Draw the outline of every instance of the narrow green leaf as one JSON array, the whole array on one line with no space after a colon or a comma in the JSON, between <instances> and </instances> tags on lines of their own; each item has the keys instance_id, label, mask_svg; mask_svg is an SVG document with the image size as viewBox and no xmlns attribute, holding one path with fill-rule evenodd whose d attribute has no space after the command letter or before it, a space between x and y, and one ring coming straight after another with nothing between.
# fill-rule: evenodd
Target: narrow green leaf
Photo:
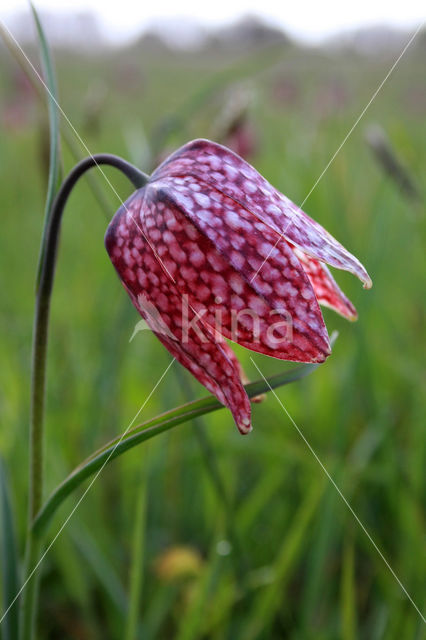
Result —
<instances>
[{"instance_id":1,"label":"narrow green leaf","mask_svg":"<svg viewBox=\"0 0 426 640\"><path fill-rule=\"evenodd\" d=\"M41 246L37 274L37 288L40 279L41 267L45 250L45 243L46 233L49 222L52 205L62 179L60 151L60 120L58 107L57 88L53 62L45 34L40 20L34 5L30 2L32 12L36 27L38 37L43 76L44 82L47 88L47 99L49 122L49 170L45 209L45 214Z\"/></svg>"},{"instance_id":2,"label":"narrow green leaf","mask_svg":"<svg viewBox=\"0 0 426 640\"><path fill-rule=\"evenodd\" d=\"M204 573L199 580L193 601L185 613L185 615L180 617L179 629L175 639L180 640L195 640L200 637L199 631L201 626L209 604L212 600L217 589L222 567L223 561L217 553L214 547Z\"/></svg>"},{"instance_id":3,"label":"narrow green leaf","mask_svg":"<svg viewBox=\"0 0 426 640\"><path fill-rule=\"evenodd\" d=\"M192 402L174 409L142 424L132 429L124 436L119 436L94 453L76 468L53 492L35 519L33 525L34 532L40 536L61 503L86 479L110 462L128 450L147 440L191 419L224 408L215 397L211 396L200 400ZM296 381L306 376L320 365L310 364L298 367L286 372L275 375L267 379L262 379L244 386L250 398L254 397L270 390Z\"/></svg>"},{"instance_id":4,"label":"narrow green leaf","mask_svg":"<svg viewBox=\"0 0 426 640\"><path fill-rule=\"evenodd\" d=\"M140 614L143 579L145 543L146 510L147 494L147 475L146 464L144 464L139 477L137 496L137 503L135 509L135 518L133 536L130 576L129 602L126 623L126 631L125 636L126 640L134 640L138 635L138 623ZM148 460L144 456L143 463Z\"/></svg>"},{"instance_id":5,"label":"narrow green leaf","mask_svg":"<svg viewBox=\"0 0 426 640\"><path fill-rule=\"evenodd\" d=\"M13 516L11 500L6 472L2 461L0 458L0 533L1 555L2 594L3 598L3 612L6 611L17 594L20 587L17 551L13 521ZM18 599L6 615L1 625L1 631L3 640L18 640L19 629L18 608Z\"/></svg>"},{"instance_id":6,"label":"narrow green leaf","mask_svg":"<svg viewBox=\"0 0 426 640\"><path fill-rule=\"evenodd\" d=\"M271 468L268 472L258 479L257 483L250 493L248 497L237 506L237 510L235 518L239 524L239 528L243 535L248 535L262 511L269 502L282 486L283 482L282 468Z\"/></svg>"},{"instance_id":7,"label":"narrow green leaf","mask_svg":"<svg viewBox=\"0 0 426 640\"><path fill-rule=\"evenodd\" d=\"M334 487L330 484L324 494L319 512L321 515L318 519L315 536L306 555L306 574L300 598L300 604L302 626L306 634L313 623L324 602L330 595L329 591L331 587L330 581L326 580L328 566L333 555L333 550L338 544L339 536L343 535L341 525L336 516L336 504L338 497ZM332 477L338 477L336 471Z\"/></svg>"},{"instance_id":8,"label":"narrow green leaf","mask_svg":"<svg viewBox=\"0 0 426 640\"><path fill-rule=\"evenodd\" d=\"M298 560L303 549L303 541L314 514L320 502L324 489L324 480L320 478L319 482L314 482L311 489L295 515L291 528L286 532L284 542L278 554L273 568L274 574L274 580L263 591L258 597L242 635L245 640L256 640L267 636L270 624L277 611L282 609L283 601L285 597L285 589L291 576L291 572Z\"/></svg>"},{"instance_id":9,"label":"narrow green leaf","mask_svg":"<svg viewBox=\"0 0 426 640\"><path fill-rule=\"evenodd\" d=\"M356 594L354 568L354 543L352 537L345 545L343 556L342 576L341 587L341 599L342 621L341 636L343 640L354 640L357 638L356 619Z\"/></svg>"},{"instance_id":10,"label":"narrow green leaf","mask_svg":"<svg viewBox=\"0 0 426 640\"><path fill-rule=\"evenodd\" d=\"M109 558L104 554L96 540L88 530L79 523L79 527L72 527L70 532L72 540L84 559L88 568L94 573L109 598L112 605L122 614L127 609L127 597L121 582L120 578L111 563Z\"/></svg>"},{"instance_id":11,"label":"narrow green leaf","mask_svg":"<svg viewBox=\"0 0 426 640\"><path fill-rule=\"evenodd\" d=\"M226 534L232 544L234 551L232 557L237 575L242 575L246 571L243 545L238 532L235 521L235 510L232 497L229 493L224 477L222 475L214 447L210 441L205 422L202 417L192 419L194 436L199 444L202 459L225 518L225 526ZM177 385L181 387L184 395L183 399L186 400L193 396L190 380L182 376L176 368L174 371Z\"/></svg>"},{"instance_id":12,"label":"narrow green leaf","mask_svg":"<svg viewBox=\"0 0 426 640\"><path fill-rule=\"evenodd\" d=\"M162 627L165 622L169 612L173 609L178 598L180 589L179 583L171 583L161 584L158 590L151 595L149 605L144 613L143 630L141 637L144 640L157 640L165 635L161 635Z\"/></svg>"}]
</instances>

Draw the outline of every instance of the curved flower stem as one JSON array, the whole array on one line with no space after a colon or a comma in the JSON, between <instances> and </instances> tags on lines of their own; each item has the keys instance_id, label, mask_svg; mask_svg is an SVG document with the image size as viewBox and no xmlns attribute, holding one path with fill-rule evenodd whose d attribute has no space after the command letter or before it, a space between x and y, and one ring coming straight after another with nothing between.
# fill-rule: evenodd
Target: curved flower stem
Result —
<instances>
[{"instance_id":1,"label":"curved flower stem","mask_svg":"<svg viewBox=\"0 0 426 640\"><path fill-rule=\"evenodd\" d=\"M39 286L37 290L33 333L31 383L30 446L29 510L28 515L28 528L25 578L29 580L23 592L21 610L21 640L30 640L33 636L37 589L37 580L32 573L39 557L40 543L35 540L32 528L33 520L41 508L43 487L44 409L46 377L46 364L50 302L54 278L57 250L62 217L65 205L72 190L79 178L92 167L107 164L115 167L124 173L137 189L148 182L148 177L126 161L111 154L98 154L83 160L75 166L63 183L52 205L44 246Z\"/></svg>"}]
</instances>

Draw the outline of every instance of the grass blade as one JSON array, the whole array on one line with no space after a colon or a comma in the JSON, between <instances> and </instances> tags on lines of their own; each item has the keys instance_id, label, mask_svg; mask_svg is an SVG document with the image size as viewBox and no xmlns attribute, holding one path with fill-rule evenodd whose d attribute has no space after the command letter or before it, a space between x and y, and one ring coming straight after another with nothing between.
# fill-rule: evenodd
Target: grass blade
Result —
<instances>
[{"instance_id":1,"label":"grass blade","mask_svg":"<svg viewBox=\"0 0 426 640\"><path fill-rule=\"evenodd\" d=\"M345 544L343 555L342 577L341 586L341 597L342 625L341 632L343 640L355 640L357 636L356 619L356 591L355 578L354 555L354 543L352 539Z\"/></svg>"},{"instance_id":2,"label":"grass blade","mask_svg":"<svg viewBox=\"0 0 426 640\"><path fill-rule=\"evenodd\" d=\"M246 640L255 640L268 636L270 625L277 611L282 608L282 600L285 596L285 588L291 576L291 571L297 562L303 550L303 543L306 533L323 494L324 488L324 481L315 482L295 515L292 526L288 532L274 564L274 580L264 588L263 593L259 595L251 613L247 626L244 630L242 636Z\"/></svg>"},{"instance_id":3,"label":"grass blade","mask_svg":"<svg viewBox=\"0 0 426 640\"><path fill-rule=\"evenodd\" d=\"M204 464L211 481L225 518L225 527L227 534L235 551L232 555L235 565L235 569L238 575L242 575L245 571L245 561L244 557L243 546L235 524L235 511L233 500L229 494L217 460L215 449L211 443L207 433L205 421L201 417L193 419L193 428L194 436L198 443ZM180 375L176 368L174 372L177 384L181 387L185 399L192 396L191 386L186 377Z\"/></svg>"},{"instance_id":4,"label":"grass blade","mask_svg":"<svg viewBox=\"0 0 426 640\"><path fill-rule=\"evenodd\" d=\"M127 606L127 597L119 577L110 561L110 559L101 549L97 541L88 530L79 523L79 526L71 529L71 537L76 547L82 556L87 566L97 578L99 582L102 586L112 606L114 606L119 613L123 614Z\"/></svg>"},{"instance_id":5,"label":"grass blade","mask_svg":"<svg viewBox=\"0 0 426 640\"><path fill-rule=\"evenodd\" d=\"M19 590L19 576L17 550L13 521L12 507L6 471L3 464L2 460L0 460L0 533L1 555L2 594L3 598L3 611L7 610L10 604L16 596ZM3 640L18 640L19 629L18 608L18 599L11 608L4 620L2 624L1 632Z\"/></svg>"},{"instance_id":6,"label":"grass blade","mask_svg":"<svg viewBox=\"0 0 426 640\"><path fill-rule=\"evenodd\" d=\"M193 601L186 612L181 618L176 640L195 640L200 637L200 629L209 604L212 600L217 589L221 570L221 559L214 549L204 574L201 578Z\"/></svg>"},{"instance_id":7,"label":"grass blade","mask_svg":"<svg viewBox=\"0 0 426 640\"><path fill-rule=\"evenodd\" d=\"M49 121L49 170L45 209L45 214L41 247L37 272L37 288L39 282L41 267L45 250L45 240L47 227L50 219L50 214L53 202L60 185L62 177L60 151L60 119L57 104L58 99L57 94L57 88L53 62L45 34L40 20L34 5L30 2L32 12L36 27L38 37L43 76L44 81L47 87L47 101Z\"/></svg>"},{"instance_id":8,"label":"grass blade","mask_svg":"<svg viewBox=\"0 0 426 640\"><path fill-rule=\"evenodd\" d=\"M130 578L130 589L128 610L127 614L125 640L134 640L138 635L138 626L143 580L145 541L146 510L147 496L147 484L148 480L145 464L140 473L139 486L137 497L137 503L135 509L135 519L133 537Z\"/></svg>"}]
</instances>

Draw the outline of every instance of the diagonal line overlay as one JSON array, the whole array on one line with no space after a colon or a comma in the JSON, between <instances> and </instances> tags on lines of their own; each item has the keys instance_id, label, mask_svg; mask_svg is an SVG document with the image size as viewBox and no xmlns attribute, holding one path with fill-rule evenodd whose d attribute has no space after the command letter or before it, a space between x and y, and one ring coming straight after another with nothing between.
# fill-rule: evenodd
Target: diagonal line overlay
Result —
<instances>
[{"instance_id":1,"label":"diagonal line overlay","mask_svg":"<svg viewBox=\"0 0 426 640\"><path fill-rule=\"evenodd\" d=\"M251 361L268 386L270 390L308 448L337 492L376 551L406 596L421 618L424 624L426 619L395 572L367 529L337 484L324 465L316 452L313 448L280 399L275 391L271 386L258 366L250 355Z\"/></svg>"},{"instance_id":2,"label":"diagonal line overlay","mask_svg":"<svg viewBox=\"0 0 426 640\"><path fill-rule=\"evenodd\" d=\"M84 141L59 103L53 95L42 77L5 23L1 21L4 28L7 32L17 48L18 48L28 64L60 112L78 140L101 173L103 177L125 210L129 215L131 219L142 235L153 252L161 267L175 284L175 280L166 267L137 221L119 195L117 191L103 170L101 165L97 163L93 155Z\"/></svg>"},{"instance_id":3,"label":"diagonal line overlay","mask_svg":"<svg viewBox=\"0 0 426 640\"><path fill-rule=\"evenodd\" d=\"M408 41L388 72L375 91L366 105L361 112L337 149L330 159L326 166L313 185L308 193L297 209L301 209L321 180L359 123L383 87L418 34L425 24L425 22L422 22ZM285 239L285 233L292 221L294 214L290 217L283 231L279 233L279 237L274 245L267 255L258 269L251 279L250 283L252 283L259 273L264 265L267 261L276 247L283 238Z\"/></svg>"},{"instance_id":4,"label":"diagonal line overlay","mask_svg":"<svg viewBox=\"0 0 426 640\"><path fill-rule=\"evenodd\" d=\"M173 358L128 426L113 449L84 492L56 534L8 607L0 619L0 625L37 570L47 554L66 526L109 461L116 448L121 442L175 361ZM137 222L122 200L100 165L94 159L93 155L58 102L52 94L42 77L6 25L2 22L3 26L26 60L32 70L49 95L85 150L92 159L113 192L147 242L165 272L175 282L174 278L169 272ZM284 406L275 391L270 387L271 391L286 414L296 429L349 510L411 603L425 624L425 618L377 545L374 540L333 479L304 435ZM321 180L369 108L424 25L424 21L414 33L352 126L299 207L301 209ZM273 247L251 280L253 281L269 258L273 250L284 236L286 230L291 223L291 216L286 226ZM251 356L250 358L263 379L268 382Z\"/></svg>"},{"instance_id":5,"label":"diagonal line overlay","mask_svg":"<svg viewBox=\"0 0 426 640\"><path fill-rule=\"evenodd\" d=\"M7 615L43 561L45 557L61 534L64 529L98 478L113 455L115 451L126 435L164 378L175 361L174 357L158 380L149 394L121 436L100 468L92 479L90 483L57 532L20 588L18 592L10 603L0 619L0 625Z\"/></svg>"}]
</instances>

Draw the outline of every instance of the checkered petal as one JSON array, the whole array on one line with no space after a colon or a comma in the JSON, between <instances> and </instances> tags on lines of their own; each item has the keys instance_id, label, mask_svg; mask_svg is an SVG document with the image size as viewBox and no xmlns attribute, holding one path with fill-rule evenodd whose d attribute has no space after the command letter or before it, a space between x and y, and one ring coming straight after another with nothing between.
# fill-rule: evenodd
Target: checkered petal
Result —
<instances>
[{"instance_id":1,"label":"checkered petal","mask_svg":"<svg viewBox=\"0 0 426 640\"><path fill-rule=\"evenodd\" d=\"M139 223L141 206L143 202L144 188L132 195L124 204L115 215L107 230L105 241L107 251L118 274L134 305L149 326L172 355L193 374L195 378L217 397L219 401L230 409L241 434L251 431L251 412L250 403L240 377L240 371L236 358L230 358L229 349L214 338L210 330L201 323L195 321L195 313L190 309L182 309L183 301L181 293L166 272L147 239ZM182 316L187 313L188 325L182 327Z\"/></svg>"},{"instance_id":2,"label":"checkered petal","mask_svg":"<svg viewBox=\"0 0 426 640\"><path fill-rule=\"evenodd\" d=\"M279 236L283 237L309 255L334 267L351 272L361 280L366 288L370 288L372 284L371 280L363 265L336 240L319 224L311 218L285 196L277 190L249 164L232 151L216 143L206 140L195 140L182 147L162 163L152 176L153 180L175 177L191 176L201 183L208 184L252 212L254 216L271 226Z\"/></svg>"},{"instance_id":3,"label":"checkered petal","mask_svg":"<svg viewBox=\"0 0 426 640\"><path fill-rule=\"evenodd\" d=\"M136 191L118 211L109 225L105 238L106 248L121 280L139 313L164 345L219 401L230 409L240 432L247 433L251 428L250 403L243 385L246 376L225 337L252 350L279 358L302 362L323 362L330 352L330 346L319 304L327 305L348 319L356 319L356 310L336 284L324 263L352 272L369 288L371 281L363 266L318 224L270 185L256 170L228 149L206 140L196 140L184 146L164 162L154 173L145 187Z\"/></svg>"},{"instance_id":4,"label":"checkered petal","mask_svg":"<svg viewBox=\"0 0 426 640\"><path fill-rule=\"evenodd\" d=\"M324 264L295 248L294 250L300 261L311 283L317 299L322 306L326 306L332 309L350 321L355 321L357 318L357 312L353 304L345 295L336 283L329 270Z\"/></svg>"},{"instance_id":5,"label":"checkered petal","mask_svg":"<svg viewBox=\"0 0 426 640\"><path fill-rule=\"evenodd\" d=\"M202 185L202 190L189 178L170 178L164 181L158 180L147 185L140 217L140 223L150 243L182 294L187 296L190 306L198 312L207 323L222 335L252 350L279 358L301 362L323 362L330 352L328 336L312 286L292 248L285 242L273 248L274 232L233 201L207 185ZM256 272L271 249L272 253L260 274Z\"/></svg>"}]
</instances>

